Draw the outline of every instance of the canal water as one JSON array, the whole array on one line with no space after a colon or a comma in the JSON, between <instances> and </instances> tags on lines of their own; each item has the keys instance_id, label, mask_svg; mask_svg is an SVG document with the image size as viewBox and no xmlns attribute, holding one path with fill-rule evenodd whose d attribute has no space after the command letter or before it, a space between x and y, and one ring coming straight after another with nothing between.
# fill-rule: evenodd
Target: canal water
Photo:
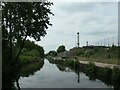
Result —
<instances>
[{"instance_id":1,"label":"canal water","mask_svg":"<svg viewBox=\"0 0 120 90\"><path fill-rule=\"evenodd\" d=\"M34 73L35 74L30 75L26 77L20 77L19 82L20 89L21 88L112 88L112 86L109 86L105 84L105 83L100 80L96 79L95 81L91 80L89 80L89 77L85 75L85 74L81 72L77 73L73 72L75 71L70 69L71 68L59 66L58 64L54 64L50 63L46 58L44 61L44 64L42 68Z\"/></svg>"}]
</instances>

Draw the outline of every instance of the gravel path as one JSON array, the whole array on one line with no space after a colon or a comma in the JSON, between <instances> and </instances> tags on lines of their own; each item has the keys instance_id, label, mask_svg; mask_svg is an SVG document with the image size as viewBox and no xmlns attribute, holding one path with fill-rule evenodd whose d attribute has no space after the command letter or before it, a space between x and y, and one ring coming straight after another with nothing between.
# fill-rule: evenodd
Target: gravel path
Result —
<instances>
[{"instance_id":1,"label":"gravel path","mask_svg":"<svg viewBox=\"0 0 120 90\"><path fill-rule=\"evenodd\" d=\"M110 64L103 63L95 62L94 62L96 66L101 67L105 67L113 69L114 65L115 66L120 68L120 65ZM90 62L88 61L81 61L79 60L80 63L84 64L88 64Z\"/></svg>"}]
</instances>

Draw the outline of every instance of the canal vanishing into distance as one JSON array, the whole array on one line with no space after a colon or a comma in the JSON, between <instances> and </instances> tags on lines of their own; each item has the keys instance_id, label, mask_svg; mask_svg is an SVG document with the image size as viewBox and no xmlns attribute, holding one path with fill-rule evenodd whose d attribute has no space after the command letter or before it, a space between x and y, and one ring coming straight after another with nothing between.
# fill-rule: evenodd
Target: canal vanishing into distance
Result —
<instances>
[{"instance_id":1,"label":"canal vanishing into distance","mask_svg":"<svg viewBox=\"0 0 120 90\"><path fill-rule=\"evenodd\" d=\"M37 70L34 74L24 77L20 77L19 82L20 89L21 88L111 88L114 86L108 85L107 85L103 82L102 81L97 79L95 80L90 80L88 76L82 72L75 73L75 71L70 69L71 68L65 67L63 67L57 64L53 64L51 63L46 59L44 59L44 63L43 67L39 70Z\"/></svg>"}]
</instances>

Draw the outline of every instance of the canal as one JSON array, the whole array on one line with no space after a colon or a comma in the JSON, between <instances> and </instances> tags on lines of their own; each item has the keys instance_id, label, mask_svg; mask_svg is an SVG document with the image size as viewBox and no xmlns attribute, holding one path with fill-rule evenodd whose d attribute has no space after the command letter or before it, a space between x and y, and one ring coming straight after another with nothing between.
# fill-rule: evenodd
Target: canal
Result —
<instances>
[{"instance_id":1,"label":"canal","mask_svg":"<svg viewBox=\"0 0 120 90\"><path fill-rule=\"evenodd\" d=\"M20 88L110 88L114 87L112 85L108 85L103 82L102 81L98 79L94 80L90 80L88 76L86 76L86 74L82 72L80 72L76 73L75 71L70 69L70 68L62 66L58 64L53 64L48 61L50 60L44 59L44 63L43 67L39 70L38 70L33 74L25 76L21 76L18 81L19 83Z\"/></svg>"}]
</instances>

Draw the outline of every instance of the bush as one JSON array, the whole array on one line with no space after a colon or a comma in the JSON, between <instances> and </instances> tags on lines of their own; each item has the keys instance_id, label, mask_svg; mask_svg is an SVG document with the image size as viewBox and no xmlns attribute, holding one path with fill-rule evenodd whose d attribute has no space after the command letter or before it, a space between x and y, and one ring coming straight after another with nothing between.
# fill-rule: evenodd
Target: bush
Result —
<instances>
[{"instance_id":1,"label":"bush","mask_svg":"<svg viewBox=\"0 0 120 90\"><path fill-rule=\"evenodd\" d=\"M84 54L85 57L89 57L88 58L93 56L94 54L95 53L91 50L86 50Z\"/></svg>"},{"instance_id":2,"label":"bush","mask_svg":"<svg viewBox=\"0 0 120 90\"><path fill-rule=\"evenodd\" d=\"M120 81L120 69L118 67L114 67L112 71L112 80L116 81Z\"/></svg>"},{"instance_id":3,"label":"bush","mask_svg":"<svg viewBox=\"0 0 120 90\"><path fill-rule=\"evenodd\" d=\"M96 74L97 68L95 64L96 63L89 62L89 64L87 64L86 69L86 73L90 78L91 79L96 79L94 78Z\"/></svg>"}]
</instances>

